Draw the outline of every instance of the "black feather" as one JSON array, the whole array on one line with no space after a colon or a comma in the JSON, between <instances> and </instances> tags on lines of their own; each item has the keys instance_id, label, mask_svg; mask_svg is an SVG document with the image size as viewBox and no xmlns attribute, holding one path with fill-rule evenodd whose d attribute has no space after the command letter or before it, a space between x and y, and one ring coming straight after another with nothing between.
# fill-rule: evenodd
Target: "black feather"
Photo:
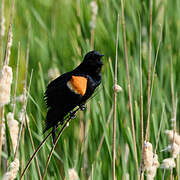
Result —
<instances>
[{"instance_id":1,"label":"black feather","mask_svg":"<svg viewBox=\"0 0 180 180\"><path fill-rule=\"evenodd\" d=\"M101 68L103 64L101 60L102 56L99 52L95 51L91 51L86 54L82 63L76 68L72 71L64 74L60 76L48 84L46 92L45 90L45 100L48 110L46 118L46 126L44 130L44 132L51 128L54 128L60 121L61 125L64 121L64 117L69 113L77 106L79 106L86 103L86 102L91 96L94 92L96 88L100 85L101 81ZM72 91L67 85L68 81L70 81L72 77L73 76L81 76L86 78L87 80L87 86L86 91L84 95L78 94Z\"/></svg>"}]
</instances>

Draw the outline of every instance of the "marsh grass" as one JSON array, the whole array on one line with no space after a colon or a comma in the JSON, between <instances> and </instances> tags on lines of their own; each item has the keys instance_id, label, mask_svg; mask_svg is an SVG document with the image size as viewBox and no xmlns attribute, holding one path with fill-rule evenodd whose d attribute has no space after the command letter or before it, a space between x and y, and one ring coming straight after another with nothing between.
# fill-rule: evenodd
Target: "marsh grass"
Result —
<instances>
[{"instance_id":1,"label":"marsh grass","mask_svg":"<svg viewBox=\"0 0 180 180\"><path fill-rule=\"evenodd\" d=\"M0 51L1 65L7 53L6 48L9 27L12 23L13 43L11 49L11 54L8 65L13 69L14 78L12 82L11 101L1 109L1 116L5 117L5 124L6 144L2 146L0 170L0 179L7 171L14 159L10 132L7 123L6 115L10 112L14 112L14 116L22 130L19 140L19 147L17 151L20 167L16 177L19 179L26 165L34 151L46 136L43 132L43 124L46 114L46 108L43 96L46 86L50 80L47 74L50 68L57 67L61 74L70 70L77 66L86 52L93 48L104 54L103 81L96 95L89 101L88 109L84 112L77 113L76 119L72 120L61 135L55 147L49 138L38 152L36 158L28 168L22 179L40 179L44 172L44 179L68 179L70 169L75 170L80 179L113 179L113 160L115 169L115 175L117 179L137 179L142 157L142 145L145 138L153 145L153 151L157 153L159 162L170 157L170 153L161 150L168 146L168 139L165 135L165 130L170 129L179 132L179 103L180 81L179 76L180 60L179 46L180 36L180 4L179 0L169 1L159 1L151 6L151 0L147 1L132 0L128 1L117 1L113 0L107 1L96 1L98 8L95 20L95 29L90 28L90 22L92 18L91 0L85 1L81 0L73 1L44 1L40 0L24 1L15 1L13 21L11 24L11 7L14 1L9 0L5 1L1 0L1 25L3 17L5 21L5 36L1 36ZM115 142L113 146L113 120L112 116L116 47L118 52L117 83L123 88L122 92L117 94L116 119ZM171 170L165 170L158 168L155 179L170 178L179 179L179 158L176 157L176 167ZM116 44L117 14L120 14L119 36L118 47ZM12 97L27 94L26 102L22 103L17 101ZM18 116L21 109L25 109L25 116L22 124ZM175 117L176 108L176 122L172 126L171 119ZM19 59L18 73L16 71L17 59ZM48 154L51 160L46 163ZM33 68L33 78L30 77ZM116 152L113 157L113 147ZM27 67L27 54L29 62ZM29 123L25 118L29 117ZM17 48L20 41L21 46ZM30 89L27 84L31 84Z\"/></svg>"}]
</instances>

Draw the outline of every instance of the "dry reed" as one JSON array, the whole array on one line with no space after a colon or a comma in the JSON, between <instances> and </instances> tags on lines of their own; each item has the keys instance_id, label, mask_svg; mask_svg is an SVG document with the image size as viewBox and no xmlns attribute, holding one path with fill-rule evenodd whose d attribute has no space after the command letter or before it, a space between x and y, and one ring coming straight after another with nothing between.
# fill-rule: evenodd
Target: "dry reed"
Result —
<instances>
[{"instance_id":1,"label":"dry reed","mask_svg":"<svg viewBox=\"0 0 180 180\"><path fill-rule=\"evenodd\" d=\"M52 147L47 160L46 163L45 169L43 175L42 179L44 180L45 178L48 166L53 152L56 146L58 141L65 129L69 123L73 116L75 116L77 112L79 109L78 107L76 110L74 110L65 122L60 131L58 135L54 144L53 143L53 147Z\"/></svg>"},{"instance_id":2,"label":"dry reed","mask_svg":"<svg viewBox=\"0 0 180 180\"><path fill-rule=\"evenodd\" d=\"M115 167L116 151L116 114L117 98L117 73L118 57L118 43L119 27L119 15L118 13L117 22L117 26L116 30L117 30L116 34L117 32L116 37L116 52L115 61L114 76L114 102L113 117L113 180L117 179L116 178L115 173Z\"/></svg>"},{"instance_id":3,"label":"dry reed","mask_svg":"<svg viewBox=\"0 0 180 180\"><path fill-rule=\"evenodd\" d=\"M150 98L151 82L151 61L152 45L152 8L153 4L152 0L150 0L150 11L149 18L150 22L149 27L149 50L148 65L149 65L148 72L148 90L147 94L148 92L147 97L147 124L146 129L145 140L148 141L149 137L149 129L150 113Z\"/></svg>"},{"instance_id":4,"label":"dry reed","mask_svg":"<svg viewBox=\"0 0 180 180\"><path fill-rule=\"evenodd\" d=\"M18 44L18 55L17 59L16 72L15 86L14 91L14 98L12 103L13 107L13 115L15 113L16 103L16 96L17 86L18 78L19 66L20 52L20 41Z\"/></svg>"},{"instance_id":5,"label":"dry reed","mask_svg":"<svg viewBox=\"0 0 180 180\"><path fill-rule=\"evenodd\" d=\"M19 146L21 135L23 128L25 118L26 110L27 101L26 96L27 80L28 71L29 55L29 43L28 45L26 55L26 69L25 78L24 91L23 108L22 107L24 115L23 118L21 120L21 124L18 135L18 139L17 146L15 152L15 156L14 154L15 158L16 158Z\"/></svg>"},{"instance_id":6,"label":"dry reed","mask_svg":"<svg viewBox=\"0 0 180 180\"><path fill-rule=\"evenodd\" d=\"M121 4L122 18L123 34L123 41L125 57L126 70L128 85L128 94L130 106L130 110L131 122L133 138L133 142L135 154L136 169L137 175L137 179L139 179L139 173L138 160L136 142L135 132L134 119L133 115L132 98L131 89L129 73L128 57L127 50L126 33L125 26L124 9L123 0L121 0Z\"/></svg>"},{"instance_id":7,"label":"dry reed","mask_svg":"<svg viewBox=\"0 0 180 180\"><path fill-rule=\"evenodd\" d=\"M3 64L3 59L2 61L3 57L3 44L4 46L3 42L4 43L3 39L4 41L5 31L5 23L4 8L4 0L2 0L1 3L1 15L0 19L1 17L0 21L1 19L0 26L1 29L0 34L0 68L1 68Z\"/></svg>"},{"instance_id":8,"label":"dry reed","mask_svg":"<svg viewBox=\"0 0 180 180\"><path fill-rule=\"evenodd\" d=\"M29 126L29 119L27 115L28 114L25 114L25 118L28 131L30 136L30 140L32 145L33 151L35 151L35 148L33 139L30 127ZM39 179L42 180L42 178L39 165L37 157L35 157L35 161L36 165L38 171ZM32 69L31 73L29 85L26 95L28 94L29 96L31 84L32 81L33 71ZM24 111L22 117L23 119L24 117ZM26 98L25 96L27 102L28 99L27 96Z\"/></svg>"}]
</instances>

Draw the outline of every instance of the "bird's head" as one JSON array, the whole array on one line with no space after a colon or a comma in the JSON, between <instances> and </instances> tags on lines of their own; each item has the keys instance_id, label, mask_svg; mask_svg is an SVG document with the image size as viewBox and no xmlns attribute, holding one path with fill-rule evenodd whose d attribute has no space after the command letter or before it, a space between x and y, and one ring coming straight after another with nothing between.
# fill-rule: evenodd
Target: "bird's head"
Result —
<instances>
[{"instance_id":1,"label":"bird's head","mask_svg":"<svg viewBox=\"0 0 180 180\"><path fill-rule=\"evenodd\" d=\"M102 60L101 60L104 55L101 54L97 51L94 50L89 52L85 55L83 62L84 63L82 63L86 70L92 73L94 73L99 74L101 70L103 64Z\"/></svg>"}]
</instances>

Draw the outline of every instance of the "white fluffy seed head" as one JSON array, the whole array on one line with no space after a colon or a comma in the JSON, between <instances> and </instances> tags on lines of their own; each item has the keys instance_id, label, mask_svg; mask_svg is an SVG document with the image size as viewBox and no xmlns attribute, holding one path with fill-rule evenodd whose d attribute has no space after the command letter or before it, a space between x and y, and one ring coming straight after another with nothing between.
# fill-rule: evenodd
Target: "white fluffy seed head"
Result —
<instances>
[{"instance_id":1,"label":"white fluffy seed head","mask_svg":"<svg viewBox=\"0 0 180 180\"><path fill-rule=\"evenodd\" d=\"M5 125L4 121L5 121L3 117L2 127L1 132L2 145L4 145L6 141L5 132ZM0 125L1 127L1 123Z\"/></svg>"},{"instance_id":2,"label":"white fluffy seed head","mask_svg":"<svg viewBox=\"0 0 180 180\"><path fill-rule=\"evenodd\" d=\"M12 23L9 28L8 36L8 40L6 49L6 53L5 60L4 61L7 66L9 63L10 56L11 52L11 48L13 40L12 25Z\"/></svg>"},{"instance_id":3,"label":"white fluffy seed head","mask_svg":"<svg viewBox=\"0 0 180 180\"><path fill-rule=\"evenodd\" d=\"M175 143L171 144L173 145L169 145L171 146L171 150L172 156L173 158L177 158L178 154L179 156L180 151L180 147Z\"/></svg>"},{"instance_id":4,"label":"white fluffy seed head","mask_svg":"<svg viewBox=\"0 0 180 180\"><path fill-rule=\"evenodd\" d=\"M95 29L96 25L96 18L98 11L98 7L96 1L91 1L90 5L91 7L92 14L90 23L90 27L91 29Z\"/></svg>"},{"instance_id":5,"label":"white fluffy seed head","mask_svg":"<svg viewBox=\"0 0 180 180\"><path fill-rule=\"evenodd\" d=\"M170 120L171 124L170 123L172 130L174 126L175 121L176 123L176 118L171 118Z\"/></svg>"},{"instance_id":6,"label":"white fluffy seed head","mask_svg":"<svg viewBox=\"0 0 180 180\"><path fill-rule=\"evenodd\" d=\"M124 157L126 165L128 163L129 153L129 147L127 143L125 145L125 152Z\"/></svg>"},{"instance_id":7,"label":"white fluffy seed head","mask_svg":"<svg viewBox=\"0 0 180 180\"><path fill-rule=\"evenodd\" d=\"M168 159L164 159L162 162L161 166L159 166L163 169L171 169L175 167L175 163L174 158L166 158Z\"/></svg>"},{"instance_id":8,"label":"white fluffy seed head","mask_svg":"<svg viewBox=\"0 0 180 180\"><path fill-rule=\"evenodd\" d=\"M0 31L1 35L2 38L5 34L5 22L4 9L4 1L1 1L1 25L0 29L1 27L1 33Z\"/></svg>"},{"instance_id":9,"label":"white fluffy seed head","mask_svg":"<svg viewBox=\"0 0 180 180\"><path fill-rule=\"evenodd\" d=\"M17 145L18 135L19 128L18 123L14 118L13 112L12 114L10 111L7 115L7 120L10 132L10 134L13 146L14 152L15 150Z\"/></svg>"},{"instance_id":10,"label":"white fluffy seed head","mask_svg":"<svg viewBox=\"0 0 180 180\"><path fill-rule=\"evenodd\" d=\"M151 167L149 167L149 169L147 171L147 179L150 180L154 178L156 174L157 169L159 166L158 158L157 154L154 154L153 158L153 162Z\"/></svg>"},{"instance_id":11,"label":"white fluffy seed head","mask_svg":"<svg viewBox=\"0 0 180 180\"><path fill-rule=\"evenodd\" d=\"M157 168L159 167L159 163L157 154L154 154L153 157L153 161L152 166L148 168L146 172L147 178L147 180L153 180L156 175Z\"/></svg>"},{"instance_id":12,"label":"white fluffy seed head","mask_svg":"<svg viewBox=\"0 0 180 180\"><path fill-rule=\"evenodd\" d=\"M146 177L147 180L153 180L155 178L149 174L147 174Z\"/></svg>"},{"instance_id":13,"label":"white fluffy seed head","mask_svg":"<svg viewBox=\"0 0 180 180\"><path fill-rule=\"evenodd\" d=\"M24 103L25 98L26 98L24 94L22 94L15 98L16 101L19 102Z\"/></svg>"},{"instance_id":14,"label":"white fluffy seed head","mask_svg":"<svg viewBox=\"0 0 180 180\"><path fill-rule=\"evenodd\" d=\"M145 140L144 144L143 153L143 170L146 170L147 178L149 180L155 179L154 178L156 174L157 169L159 166L158 158L157 154L154 154L153 152L153 148L151 143L150 142L146 142Z\"/></svg>"},{"instance_id":15,"label":"white fluffy seed head","mask_svg":"<svg viewBox=\"0 0 180 180\"><path fill-rule=\"evenodd\" d=\"M5 173L2 179L3 180L14 180L16 178L18 170L19 170L19 159L16 158L10 165L9 167L9 171Z\"/></svg>"},{"instance_id":16,"label":"white fluffy seed head","mask_svg":"<svg viewBox=\"0 0 180 180\"><path fill-rule=\"evenodd\" d=\"M180 137L179 133L178 135L176 131L174 134L173 130L166 130L165 132L168 137L168 139L172 142L173 142L173 138L174 138L174 142L180 147Z\"/></svg>"},{"instance_id":17,"label":"white fluffy seed head","mask_svg":"<svg viewBox=\"0 0 180 180\"><path fill-rule=\"evenodd\" d=\"M91 29L95 29L96 25L94 21L90 21L90 25L89 23Z\"/></svg>"},{"instance_id":18,"label":"white fluffy seed head","mask_svg":"<svg viewBox=\"0 0 180 180\"><path fill-rule=\"evenodd\" d=\"M180 152L180 147L175 143L173 143L169 145L163 150L167 151L166 150L170 152L171 152L173 158L176 158Z\"/></svg>"},{"instance_id":19,"label":"white fluffy seed head","mask_svg":"<svg viewBox=\"0 0 180 180\"><path fill-rule=\"evenodd\" d=\"M171 118L170 121L174 123L176 120L176 118Z\"/></svg>"},{"instance_id":20,"label":"white fluffy seed head","mask_svg":"<svg viewBox=\"0 0 180 180\"><path fill-rule=\"evenodd\" d=\"M68 170L69 178L71 180L79 180L79 177L75 169L73 168Z\"/></svg>"},{"instance_id":21,"label":"white fluffy seed head","mask_svg":"<svg viewBox=\"0 0 180 180\"><path fill-rule=\"evenodd\" d=\"M144 142L144 148L148 150L148 151L152 151L153 150L152 145L150 142Z\"/></svg>"},{"instance_id":22,"label":"white fluffy seed head","mask_svg":"<svg viewBox=\"0 0 180 180\"><path fill-rule=\"evenodd\" d=\"M13 37L12 30L9 35L9 40L7 45L9 48L10 49L12 45L12 39Z\"/></svg>"},{"instance_id":23,"label":"white fluffy seed head","mask_svg":"<svg viewBox=\"0 0 180 180\"><path fill-rule=\"evenodd\" d=\"M153 163L153 157L152 144L150 142L146 142L144 143L143 154L143 170L147 170L147 171L152 167Z\"/></svg>"},{"instance_id":24,"label":"white fluffy seed head","mask_svg":"<svg viewBox=\"0 0 180 180\"><path fill-rule=\"evenodd\" d=\"M25 114L23 109L21 109L18 115L18 118L21 123L24 119L25 117Z\"/></svg>"},{"instance_id":25,"label":"white fluffy seed head","mask_svg":"<svg viewBox=\"0 0 180 180\"><path fill-rule=\"evenodd\" d=\"M96 1L91 1L90 6L91 6L91 10L93 15L97 15L98 9L98 7Z\"/></svg>"},{"instance_id":26,"label":"white fluffy seed head","mask_svg":"<svg viewBox=\"0 0 180 180\"><path fill-rule=\"evenodd\" d=\"M1 18L1 36L4 37L5 33L5 19L4 14Z\"/></svg>"},{"instance_id":27,"label":"white fluffy seed head","mask_svg":"<svg viewBox=\"0 0 180 180\"><path fill-rule=\"evenodd\" d=\"M157 167L153 166L148 170L146 176L147 174L147 180L153 180L156 175L157 169Z\"/></svg>"},{"instance_id":28,"label":"white fluffy seed head","mask_svg":"<svg viewBox=\"0 0 180 180\"><path fill-rule=\"evenodd\" d=\"M2 68L2 70L0 72L0 106L3 106L9 103L10 102L10 98L11 86L13 76L12 69L12 68L6 65L5 64Z\"/></svg>"},{"instance_id":29,"label":"white fluffy seed head","mask_svg":"<svg viewBox=\"0 0 180 180\"><path fill-rule=\"evenodd\" d=\"M160 164L159 165L158 156L157 154L154 154L153 161L153 166L157 168L158 168Z\"/></svg>"}]
</instances>

